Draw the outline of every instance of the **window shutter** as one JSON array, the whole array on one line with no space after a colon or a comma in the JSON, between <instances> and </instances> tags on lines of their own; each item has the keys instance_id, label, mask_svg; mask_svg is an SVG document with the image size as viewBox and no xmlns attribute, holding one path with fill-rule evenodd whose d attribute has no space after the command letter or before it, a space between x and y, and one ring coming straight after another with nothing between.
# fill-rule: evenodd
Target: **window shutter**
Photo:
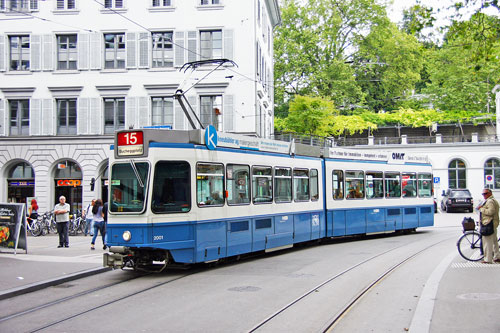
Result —
<instances>
[{"instance_id":1,"label":"window shutter","mask_svg":"<svg viewBox=\"0 0 500 333\"><path fill-rule=\"evenodd\" d=\"M148 98L146 97L140 97L139 100L138 110L139 112L139 122L140 128L144 128L144 127L149 125L149 121L150 117L149 111Z\"/></svg>"},{"instance_id":2,"label":"window shutter","mask_svg":"<svg viewBox=\"0 0 500 333\"><path fill-rule=\"evenodd\" d=\"M88 133L91 134L102 134L103 132L104 118L101 114L101 99L99 98L90 98L89 116L88 121L89 125L89 129Z\"/></svg>"},{"instance_id":3,"label":"window shutter","mask_svg":"<svg viewBox=\"0 0 500 333\"><path fill-rule=\"evenodd\" d=\"M139 115L137 114L136 107L136 98L134 97L127 97L126 100L126 111L125 124L125 128L129 128L131 127L135 128L139 128L138 120L137 119Z\"/></svg>"},{"instance_id":4,"label":"window shutter","mask_svg":"<svg viewBox=\"0 0 500 333\"><path fill-rule=\"evenodd\" d=\"M231 60L233 60L234 56L233 51L233 35L234 33L232 29L225 29L224 32L224 48L223 52L224 54L224 58Z\"/></svg>"},{"instance_id":5,"label":"window shutter","mask_svg":"<svg viewBox=\"0 0 500 333\"><path fill-rule=\"evenodd\" d=\"M6 39L4 35L0 35L0 71L4 71L6 70L5 61L7 57L6 56Z\"/></svg>"},{"instance_id":6,"label":"window shutter","mask_svg":"<svg viewBox=\"0 0 500 333\"><path fill-rule=\"evenodd\" d=\"M137 34L132 32L133 33L127 33L126 36L126 44L127 64L127 68L137 68L136 53L137 53L136 46L137 42L136 41Z\"/></svg>"},{"instance_id":7,"label":"window shutter","mask_svg":"<svg viewBox=\"0 0 500 333\"><path fill-rule=\"evenodd\" d=\"M52 99L43 99L42 102L42 113L41 111L42 118L40 123L42 127L40 131L42 135L56 135L57 131L56 126L56 121L57 117L55 117L54 110L54 104Z\"/></svg>"},{"instance_id":8,"label":"window shutter","mask_svg":"<svg viewBox=\"0 0 500 333\"><path fill-rule=\"evenodd\" d=\"M90 69L101 69L102 67L102 60L103 58L101 48L102 50L102 37L100 33L96 32L91 34L90 35L91 58Z\"/></svg>"},{"instance_id":9,"label":"window shutter","mask_svg":"<svg viewBox=\"0 0 500 333\"><path fill-rule=\"evenodd\" d=\"M224 105L223 112L224 126L224 130L225 132L229 132L234 130L234 96L232 95L224 95Z\"/></svg>"},{"instance_id":10,"label":"window shutter","mask_svg":"<svg viewBox=\"0 0 500 333\"><path fill-rule=\"evenodd\" d=\"M88 127L92 125L89 123L91 123L89 115L89 98L78 98L77 115L77 130L79 135L86 134L90 133ZM98 126L99 122L95 121L93 126Z\"/></svg>"},{"instance_id":11,"label":"window shutter","mask_svg":"<svg viewBox=\"0 0 500 333\"><path fill-rule=\"evenodd\" d=\"M149 48L151 35L148 33L139 33L139 68L149 68L150 66L150 53Z\"/></svg>"},{"instance_id":12,"label":"window shutter","mask_svg":"<svg viewBox=\"0 0 500 333\"><path fill-rule=\"evenodd\" d=\"M78 60L78 69L83 70L88 70L89 68L89 34L85 33L79 33L78 36L77 40Z\"/></svg>"},{"instance_id":13,"label":"window shutter","mask_svg":"<svg viewBox=\"0 0 500 333\"><path fill-rule=\"evenodd\" d=\"M5 119L5 117L6 111L5 113L6 105L6 100L4 100L0 99L0 136L5 136L6 134L5 128L7 123Z\"/></svg>"},{"instance_id":14,"label":"window shutter","mask_svg":"<svg viewBox=\"0 0 500 333\"><path fill-rule=\"evenodd\" d=\"M31 99L30 102L30 135L34 136L43 134L41 132L41 102L43 102L39 99Z\"/></svg>"},{"instance_id":15,"label":"window shutter","mask_svg":"<svg viewBox=\"0 0 500 333\"><path fill-rule=\"evenodd\" d=\"M176 67L180 67L184 65L185 60L184 53L185 55L184 38L184 32L180 31L177 31L174 38L175 42L174 66Z\"/></svg>"},{"instance_id":16,"label":"window shutter","mask_svg":"<svg viewBox=\"0 0 500 333\"><path fill-rule=\"evenodd\" d=\"M197 56L197 38L198 34L197 31L190 31L186 34L188 34L188 41L187 39L188 45L188 54L187 61L190 62L196 61L198 57Z\"/></svg>"},{"instance_id":17,"label":"window shutter","mask_svg":"<svg viewBox=\"0 0 500 333\"><path fill-rule=\"evenodd\" d=\"M185 129L184 123L185 121L185 116L183 111L177 100L175 102L175 118L174 129L178 130L182 130Z\"/></svg>"},{"instance_id":18,"label":"window shutter","mask_svg":"<svg viewBox=\"0 0 500 333\"><path fill-rule=\"evenodd\" d=\"M52 35L48 34L47 35L43 35L43 70L49 71L54 70L54 38Z\"/></svg>"},{"instance_id":19,"label":"window shutter","mask_svg":"<svg viewBox=\"0 0 500 333\"><path fill-rule=\"evenodd\" d=\"M42 45L41 44L42 37L43 36L34 34L30 36L30 70L35 71L39 71L42 69L41 62L41 49Z\"/></svg>"}]
</instances>

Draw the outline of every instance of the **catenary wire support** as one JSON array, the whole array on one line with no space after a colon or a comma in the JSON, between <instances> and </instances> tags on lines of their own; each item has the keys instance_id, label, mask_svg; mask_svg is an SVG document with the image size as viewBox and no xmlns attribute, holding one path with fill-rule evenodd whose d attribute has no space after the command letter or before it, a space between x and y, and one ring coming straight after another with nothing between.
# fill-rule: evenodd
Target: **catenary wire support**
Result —
<instances>
[{"instance_id":1,"label":"catenary wire support","mask_svg":"<svg viewBox=\"0 0 500 333\"><path fill-rule=\"evenodd\" d=\"M218 65L196 83L183 92L182 87L187 80L186 79L182 82L173 97L177 100L188 120L193 129L197 129L197 124L199 124L200 128L205 129L201 121L187 99L185 95L187 92L211 74L222 66L229 63L234 66L238 67L234 61L227 59L206 59L208 60L203 60L185 63L179 70L185 73L189 70L191 70L191 74L199 67L205 65Z\"/></svg>"}]
</instances>

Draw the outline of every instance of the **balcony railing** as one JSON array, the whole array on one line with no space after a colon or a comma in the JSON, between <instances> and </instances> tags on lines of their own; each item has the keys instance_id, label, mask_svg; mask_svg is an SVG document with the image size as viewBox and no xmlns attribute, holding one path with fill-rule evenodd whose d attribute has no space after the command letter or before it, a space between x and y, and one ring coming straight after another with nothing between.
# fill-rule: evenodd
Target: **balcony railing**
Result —
<instances>
[{"instance_id":1,"label":"balcony railing","mask_svg":"<svg viewBox=\"0 0 500 333\"><path fill-rule=\"evenodd\" d=\"M476 132L469 135L463 135L443 136L439 134L432 136L420 136L410 137L403 135L400 137L379 137L357 138L349 138L341 137L337 138L316 136L307 135L295 133L276 133L271 139L289 142L294 141L298 143L315 146L326 147L345 146L343 147L369 145L387 145L410 144L438 144L461 143L491 143L500 142L500 138L495 135L483 135L479 136Z\"/></svg>"}]
</instances>

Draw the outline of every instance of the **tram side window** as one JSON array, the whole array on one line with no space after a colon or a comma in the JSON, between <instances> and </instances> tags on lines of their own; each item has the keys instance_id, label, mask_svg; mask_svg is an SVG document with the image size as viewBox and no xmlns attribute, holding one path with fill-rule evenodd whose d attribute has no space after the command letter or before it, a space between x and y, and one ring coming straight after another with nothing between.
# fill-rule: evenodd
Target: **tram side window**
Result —
<instances>
[{"instance_id":1,"label":"tram side window","mask_svg":"<svg viewBox=\"0 0 500 333\"><path fill-rule=\"evenodd\" d=\"M417 189L416 174L414 173L402 173L402 193L403 197L412 198L417 196Z\"/></svg>"},{"instance_id":2,"label":"tram side window","mask_svg":"<svg viewBox=\"0 0 500 333\"><path fill-rule=\"evenodd\" d=\"M310 178L311 196L311 200L313 201L317 201L319 198L318 176L318 170L316 169L311 169L310 172Z\"/></svg>"},{"instance_id":3,"label":"tram side window","mask_svg":"<svg viewBox=\"0 0 500 333\"><path fill-rule=\"evenodd\" d=\"M360 199L364 198L364 171L346 171L345 174L347 193L346 199Z\"/></svg>"},{"instance_id":4,"label":"tram side window","mask_svg":"<svg viewBox=\"0 0 500 333\"><path fill-rule=\"evenodd\" d=\"M386 172L385 174L386 196L389 198L397 198L401 197L400 176L400 174L395 172Z\"/></svg>"},{"instance_id":5,"label":"tram side window","mask_svg":"<svg viewBox=\"0 0 500 333\"><path fill-rule=\"evenodd\" d=\"M229 205L250 204L250 181L249 183L250 167L246 165L227 164L226 173L226 179L227 201Z\"/></svg>"},{"instance_id":6,"label":"tram side window","mask_svg":"<svg viewBox=\"0 0 500 333\"><path fill-rule=\"evenodd\" d=\"M366 198L369 199L382 198L384 197L383 180L383 173L381 172L366 172Z\"/></svg>"},{"instance_id":7,"label":"tram side window","mask_svg":"<svg viewBox=\"0 0 500 333\"><path fill-rule=\"evenodd\" d=\"M253 166L252 169L252 184L253 203L268 203L272 202L273 195L272 184L272 168L263 166Z\"/></svg>"},{"instance_id":8,"label":"tram side window","mask_svg":"<svg viewBox=\"0 0 500 333\"><path fill-rule=\"evenodd\" d=\"M153 213L168 213L189 212L191 208L190 166L187 162L181 161L160 161L156 163L155 170L155 174L153 183L152 208Z\"/></svg>"},{"instance_id":9,"label":"tram side window","mask_svg":"<svg viewBox=\"0 0 500 333\"><path fill-rule=\"evenodd\" d=\"M224 204L223 187L224 166L220 164L199 163L197 166L196 182L197 186L197 204L200 206L220 206Z\"/></svg>"},{"instance_id":10,"label":"tram side window","mask_svg":"<svg viewBox=\"0 0 500 333\"><path fill-rule=\"evenodd\" d=\"M294 201L307 201L310 199L309 184L309 170L305 169L293 169L293 182L295 191L294 192Z\"/></svg>"},{"instance_id":11,"label":"tram side window","mask_svg":"<svg viewBox=\"0 0 500 333\"><path fill-rule=\"evenodd\" d=\"M130 163L117 163L112 165L111 172L111 189L112 199L109 208L111 212L116 212L120 213L125 212L142 212L144 208L147 181L149 174L149 164L145 162L132 162Z\"/></svg>"},{"instance_id":12,"label":"tram side window","mask_svg":"<svg viewBox=\"0 0 500 333\"><path fill-rule=\"evenodd\" d=\"M332 183L333 199L338 200L340 200L344 198L344 174L342 170L333 170L332 175Z\"/></svg>"},{"instance_id":13,"label":"tram side window","mask_svg":"<svg viewBox=\"0 0 500 333\"><path fill-rule=\"evenodd\" d=\"M291 168L276 167L274 170L275 188L275 201L278 203L291 202L292 196L292 187Z\"/></svg>"},{"instance_id":14,"label":"tram side window","mask_svg":"<svg viewBox=\"0 0 500 333\"><path fill-rule=\"evenodd\" d=\"M419 173L418 176L418 193L419 197L426 198L428 198L432 196L432 174L428 173Z\"/></svg>"}]
</instances>

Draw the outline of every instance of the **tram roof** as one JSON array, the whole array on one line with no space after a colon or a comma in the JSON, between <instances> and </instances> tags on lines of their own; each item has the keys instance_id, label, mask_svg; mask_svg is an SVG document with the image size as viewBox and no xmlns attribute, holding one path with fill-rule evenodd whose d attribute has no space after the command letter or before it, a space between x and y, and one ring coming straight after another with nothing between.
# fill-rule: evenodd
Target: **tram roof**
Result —
<instances>
[{"instance_id":1,"label":"tram roof","mask_svg":"<svg viewBox=\"0 0 500 333\"><path fill-rule=\"evenodd\" d=\"M143 157L148 156L148 149L151 142L166 143L191 144L210 146L205 137L207 130L203 129L187 130L175 130L150 128L139 129L123 130L116 132L115 139L115 145L118 149L114 148L116 158ZM288 142L222 132L216 132L217 143L210 148L215 150L219 147L247 150L267 152L314 157L319 157L323 156L322 148L315 146L311 146L293 142ZM143 146L139 150L131 148L126 150L122 149L119 143L121 135L129 133L138 133L142 133L142 142Z\"/></svg>"},{"instance_id":2,"label":"tram roof","mask_svg":"<svg viewBox=\"0 0 500 333\"><path fill-rule=\"evenodd\" d=\"M215 150L220 147L227 148L247 150L313 157L324 157L332 159L379 161L395 164L413 163L422 164L430 164L427 155L418 155L402 152L380 151L323 147L307 145L299 143L274 140L231 133L217 132L212 127L213 131L208 133L213 137L208 138L206 129L184 130L175 130L152 128L135 129L118 131L115 136L115 145L118 149L114 149L116 158L145 157L148 155L148 150L151 142L203 145L210 149ZM138 135L142 138L140 147L137 145L120 146L120 141L119 137L128 133ZM214 142L206 142L214 138Z\"/></svg>"}]
</instances>

